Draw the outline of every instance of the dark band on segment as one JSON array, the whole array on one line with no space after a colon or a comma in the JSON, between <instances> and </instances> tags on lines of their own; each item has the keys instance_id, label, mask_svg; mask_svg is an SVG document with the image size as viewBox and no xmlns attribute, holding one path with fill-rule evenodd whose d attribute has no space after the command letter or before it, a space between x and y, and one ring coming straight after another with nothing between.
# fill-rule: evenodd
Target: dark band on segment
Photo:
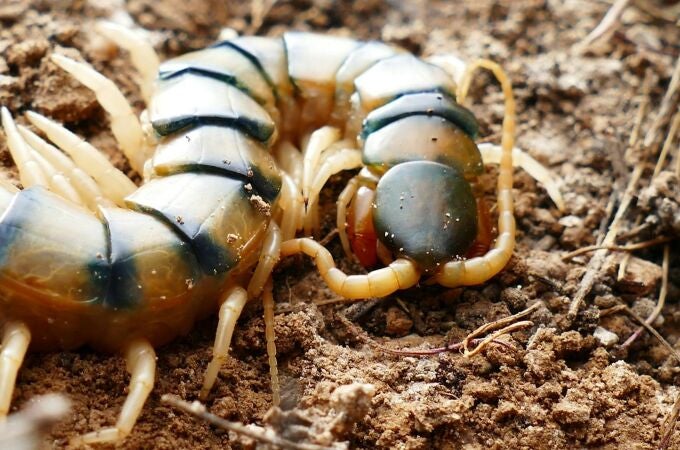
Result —
<instances>
[{"instance_id":1,"label":"dark band on segment","mask_svg":"<svg viewBox=\"0 0 680 450\"><path fill-rule=\"evenodd\" d=\"M404 92L396 98L383 106L372 111L368 114L363 124L361 138L365 140L368 135L393 122L406 117L416 115L438 116L450 121L461 128L474 140L477 136L479 127L475 117L470 111L459 104L445 92L440 91L428 92Z\"/></svg>"}]
</instances>

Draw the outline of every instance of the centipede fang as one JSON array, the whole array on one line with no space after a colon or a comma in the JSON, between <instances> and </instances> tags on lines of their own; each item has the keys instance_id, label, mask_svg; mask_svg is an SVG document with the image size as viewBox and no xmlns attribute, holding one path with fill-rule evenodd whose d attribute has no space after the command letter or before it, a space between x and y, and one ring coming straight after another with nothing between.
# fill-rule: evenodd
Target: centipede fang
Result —
<instances>
[{"instance_id":1,"label":"centipede fang","mask_svg":"<svg viewBox=\"0 0 680 450\"><path fill-rule=\"evenodd\" d=\"M237 37L159 64L154 49L131 29L101 23L98 31L129 52L138 72L147 110L138 118L115 84L85 64L55 53L51 60L91 90L110 117L112 132L133 169L144 178L139 187L88 143L49 118L30 111L24 115L47 139L16 123L8 109L2 108L2 125L24 189L3 182L0 186L0 324L4 329L0 362L0 418L8 413L17 373L27 351L71 349L86 345L102 351L124 353L131 376L129 392L116 425L78 437L76 443L119 442L130 433L155 381L155 348L188 332L199 318L220 311L213 356L206 369L200 397L208 396L227 354L235 324L246 301L264 294L266 308L272 308L272 272L280 258L303 252L312 258L331 290L348 299L385 296L423 281L448 286L481 284L502 270L512 255L515 242L512 189L513 151L523 166L556 192L547 171L514 148L514 104L510 82L498 65L484 59L467 66L462 76L388 44L298 32L285 33L282 38ZM330 253L310 236L318 229L319 193L333 173L360 168L338 199L337 225L344 250L371 271L364 275L346 275L337 268ZM473 74L479 68L490 70L500 82L506 100L501 146L476 147L478 126L473 114L462 105ZM500 163L496 209L499 221L494 232L490 210L478 193L485 155L487 161ZM273 378L276 374L271 316L267 314L268 342Z\"/></svg>"}]
</instances>

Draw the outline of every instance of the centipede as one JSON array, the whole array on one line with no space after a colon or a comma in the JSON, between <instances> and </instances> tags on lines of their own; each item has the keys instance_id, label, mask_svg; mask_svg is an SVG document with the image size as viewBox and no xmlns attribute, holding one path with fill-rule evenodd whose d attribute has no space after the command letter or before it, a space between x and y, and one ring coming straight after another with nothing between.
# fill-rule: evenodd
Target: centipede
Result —
<instances>
[{"instance_id":1,"label":"centipede","mask_svg":"<svg viewBox=\"0 0 680 450\"><path fill-rule=\"evenodd\" d=\"M71 350L82 346L125 356L130 377L129 391L116 424L78 437L74 443L120 442L131 432L155 381L155 348L189 332L197 319L219 313L213 356L205 371L200 398L208 396L228 352L237 319L247 301L263 296L271 308L272 272L280 260L300 253L310 256L331 291L346 299L381 298L423 282L449 287L482 284L506 267L515 245L512 186L513 162L550 185L540 166L514 147L515 108L510 81L498 64L482 59L467 65L452 55L426 60L387 43L292 31L280 37L234 36L213 45L160 63L152 46L133 29L101 22L98 31L130 54L147 108L139 118L115 84L85 63L54 53L50 59L93 92L110 119L111 131L132 168L142 179L138 186L90 144L50 118L29 110L23 114L39 133L16 123L8 108L2 107L2 125L23 189L4 181L0 187L0 325L4 330L0 360L0 418L8 415L17 374L27 351ZM488 68L503 88L505 106L501 145L476 145L479 127L473 114L463 105L475 71ZM365 274L347 274L338 269L331 253L314 236L319 227L319 195L331 176L345 170L358 170L338 198L337 227L344 252L367 269ZM490 209L479 195L484 163L499 163L495 212L498 224L493 227ZM268 352L273 353L273 338L268 331Z\"/></svg>"}]
</instances>

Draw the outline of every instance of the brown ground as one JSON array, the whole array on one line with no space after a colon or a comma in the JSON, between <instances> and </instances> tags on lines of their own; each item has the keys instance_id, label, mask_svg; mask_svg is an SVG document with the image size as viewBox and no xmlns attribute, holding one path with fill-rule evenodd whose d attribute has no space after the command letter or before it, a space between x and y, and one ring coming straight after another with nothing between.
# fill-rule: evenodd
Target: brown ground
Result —
<instances>
[{"instance_id":1,"label":"brown ground","mask_svg":"<svg viewBox=\"0 0 680 450\"><path fill-rule=\"evenodd\" d=\"M570 51L601 20L610 2L529 0L446 2L357 1L279 1L267 17L260 33L277 34L290 29L317 30L396 42L417 53L455 52L468 60L483 56L502 62L513 78L518 105L519 145L561 176L568 210L561 215L538 184L520 171L515 182L519 246L508 269L483 286L461 290L415 289L383 300L360 304L316 306L313 301L333 298L309 263L296 260L285 263L276 278L278 356L287 407L296 406L314 417L333 417L331 394L337 386L358 382L373 384L375 392L367 415L346 433L333 436L357 448L621 448L656 449L663 420L680 391L678 365L656 339L643 335L628 352L605 346L592 336L599 324L626 340L636 325L622 313L601 317L599 311L622 302L646 317L658 296L661 254L658 248L637 254L650 263L633 264L625 281L616 282L616 259L602 269L577 320L570 326L564 317L582 278L589 256L563 263L559 255L601 238L611 195L619 195L641 153L625 154L639 102L645 71L651 78L651 107L641 127L644 136L657 112L678 55L680 34L676 25L650 10L650 6L678 19L678 7L669 1L634 2L622 15L623 26L582 57ZM125 166L107 129L107 119L90 93L56 69L46 57L55 48L72 48L117 82L139 109L143 108L126 56L102 46L92 32L92 18L107 16L111 11L104 0L0 0L0 102L17 114L32 108L66 123ZM125 396L128 379L122 358L83 351L29 356L20 374L13 404L18 409L36 394L64 391L74 402L73 415L56 428L46 445L62 448L71 436L113 424ZM121 448L239 448L248 444L163 405L159 399L164 392L195 400L210 352L216 320L202 321L190 335L158 350L158 382L134 430ZM261 306L252 303L239 322L231 356L207 405L213 412L233 420L260 424L271 402ZM140 26L157 31L158 49L166 58L210 43L224 25L243 31L250 25L250 6L221 1L129 0L125 8ZM512 335L514 350L493 344L483 354L467 359L455 352L422 358L389 355L367 343L371 339L391 348L437 346L460 339L481 324L517 312L539 299L545 303L531 318L536 326ZM502 110L498 90L483 76L473 92L473 107L482 125L482 135L497 141ZM671 283L668 303L656 328L677 348L680 312L677 304L680 269L677 240L671 251ZM653 194L645 213L665 220L661 212L677 206L677 179L670 179L676 200ZM4 139L0 136L0 158L10 176L15 176ZM327 201L341 189L344 178L333 183ZM672 440L669 448L680 448L680 432ZM342 259L337 241L330 248ZM627 214L624 229L635 214Z\"/></svg>"}]
</instances>

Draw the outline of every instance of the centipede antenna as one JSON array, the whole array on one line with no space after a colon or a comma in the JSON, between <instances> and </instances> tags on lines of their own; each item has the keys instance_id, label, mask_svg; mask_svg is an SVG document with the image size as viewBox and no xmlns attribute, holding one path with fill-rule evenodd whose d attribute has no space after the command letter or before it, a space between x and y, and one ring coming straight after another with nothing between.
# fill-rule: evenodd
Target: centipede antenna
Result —
<instances>
[{"instance_id":1,"label":"centipede antenna","mask_svg":"<svg viewBox=\"0 0 680 450\"><path fill-rule=\"evenodd\" d=\"M150 42L142 36L138 31L107 21L101 21L96 24L96 30L117 45L130 53L130 58L135 68L141 76L141 80L138 84L141 90L145 102L148 106L152 94L160 63L159 57Z\"/></svg>"},{"instance_id":2,"label":"centipede antenna","mask_svg":"<svg viewBox=\"0 0 680 450\"><path fill-rule=\"evenodd\" d=\"M83 203L92 211L96 211L99 206L109 207L115 205L112 201L106 198L97 184L92 177L76 166L72 159L24 126L18 125L19 132L32 149L39 154L66 177L70 183L79 195Z\"/></svg>"},{"instance_id":3,"label":"centipede antenna","mask_svg":"<svg viewBox=\"0 0 680 450\"><path fill-rule=\"evenodd\" d=\"M99 103L110 114L111 129L122 151L129 161L132 168L141 174L143 170L144 160L144 137L141 123L127 100L115 84L86 63L78 62L62 55L54 54L51 57L52 61L75 78L84 85L93 91Z\"/></svg>"},{"instance_id":4,"label":"centipede antenna","mask_svg":"<svg viewBox=\"0 0 680 450\"><path fill-rule=\"evenodd\" d=\"M550 197L560 211L565 211L566 206L559 187L561 179L528 154L515 146L513 149L512 158L514 167L520 167L538 182L542 183ZM484 163L489 164L499 164L502 156L502 150L500 146L490 143L483 143L478 145Z\"/></svg>"},{"instance_id":5,"label":"centipede antenna","mask_svg":"<svg viewBox=\"0 0 680 450\"><path fill-rule=\"evenodd\" d=\"M47 135L49 139L70 156L77 165L94 179L105 196L120 206L124 206L124 198L136 190L136 185L123 173L112 165L110 161L96 148L57 123L35 112L29 111L25 113L30 122Z\"/></svg>"},{"instance_id":6,"label":"centipede antenna","mask_svg":"<svg viewBox=\"0 0 680 450\"><path fill-rule=\"evenodd\" d=\"M515 128L515 102L510 81L501 67L492 61L482 59L474 62L467 69L458 88L457 98L460 102L464 101L470 86L473 74L477 69L482 68L491 71L501 85L504 97L505 107L502 129L500 166L497 185L498 223L498 236L494 247L483 256L461 261L451 261L445 264L435 277L436 282L447 287L454 287L462 285L474 285L482 283L498 273L510 260L515 244L515 232L514 203L512 194L513 178L513 155Z\"/></svg>"},{"instance_id":7,"label":"centipede antenna","mask_svg":"<svg viewBox=\"0 0 680 450\"><path fill-rule=\"evenodd\" d=\"M6 107L2 107L1 112L2 125L5 131L7 138L7 143L12 157L18 168L20 181L25 189L34 186L41 186L49 189L49 183L46 175L42 170L37 162L33 158L31 154L30 149L18 132L16 125L9 111Z\"/></svg>"}]
</instances>

